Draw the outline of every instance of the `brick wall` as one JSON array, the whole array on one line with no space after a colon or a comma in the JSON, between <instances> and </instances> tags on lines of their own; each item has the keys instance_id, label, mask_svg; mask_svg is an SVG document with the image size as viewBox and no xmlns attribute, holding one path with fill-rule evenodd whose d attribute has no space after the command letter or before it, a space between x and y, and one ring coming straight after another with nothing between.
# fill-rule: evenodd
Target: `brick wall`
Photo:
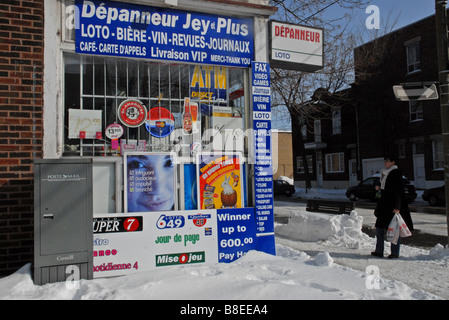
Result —
<instances>
[{"instance_id":1,"label":"brick wall","mask_svg":"<svg viewBox=\"0 0 449 320\"><path fill-rule=\"evenodd\" d=\"M43 64L43 32L44 0L1 0L0 5L0 276L10 274L25 264L33 260L33 234L34 230L33 217L33 159L42 157L42 152Z\"/></svg>"}]
</instances>

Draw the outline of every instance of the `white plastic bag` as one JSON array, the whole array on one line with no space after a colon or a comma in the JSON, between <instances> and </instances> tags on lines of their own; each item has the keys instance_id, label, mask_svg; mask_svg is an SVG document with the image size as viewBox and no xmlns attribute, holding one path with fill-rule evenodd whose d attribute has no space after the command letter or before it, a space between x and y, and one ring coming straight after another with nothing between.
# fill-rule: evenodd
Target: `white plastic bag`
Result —
<instances>
[{"instance_id":1,"label":"white plastic bag","mask_svg":"<svg viewBox=\"0 0 449 320\"><path fill-rule=\"evenodd\" d=\"M387 241L391 242L396 245L400 236L400 226L398 220L397 214L395 214L392 219L388 227L387 231L387 235L386 237Z\"/></svg>"},{"instance_id":2,"label":"white plastic bag","mask_svg":"<svg viewBox=\"0 0 449 320\"><path fill-rule=\"evenodd\" d=\"M387 241L389 241L393 243L393 244L397 244L399 237L407 237L411 236L411 233L402 217L399 213L396 213L393 217L388 227L387 234Z\"/></svg>"},{"instance_id":3,"label":"white plastic bag","mask_svg":"<svg viewBox=\"0 0 449 320\"><path fill-rule=\"evenodd\" d=\"M396 214L398 217L398 221L400 233L400 237L404 238L412 235L405 222L400 214Z\"/></svg>"}]
</instances>

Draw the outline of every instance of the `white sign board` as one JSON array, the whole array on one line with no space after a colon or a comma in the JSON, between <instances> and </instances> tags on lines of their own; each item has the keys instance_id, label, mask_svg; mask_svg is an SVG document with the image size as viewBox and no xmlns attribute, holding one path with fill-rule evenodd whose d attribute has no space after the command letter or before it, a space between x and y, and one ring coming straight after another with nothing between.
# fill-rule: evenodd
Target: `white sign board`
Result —
<instances>
[{"instance_id":1,"label":"white sign board","mask_svg":"<svg viewBox=\"0 0 449 320\"><path fill-rule=\"evenodd\" d=\"M324 64L323 59L323 29L309 27L274 21L270 21L270 34L271 38L270 45L270 63L271 67L276 67L301 71L313 72L322 68Z\"/></svg>"},{"instance_id":2,"label":"white sign board","mask_svg":"<svg viewBox=\"0 0 449 320\"><path fill-rule=\"evenodd\" d=\"M393 90L396 98L399 101L424 100L434 100L439 99L438 90L435 84L415 84L411 83L409 84L397 85L393 86Z\"/></svg>"},{"instance_id":3,"label":"white sign board","mask_svg":"<svg viewBox=\"0 0 449 320\"><path fill-rule=\"evenodd\" d=\"M238 259L250 250L256 250L256 223L254 215L254 208L233 209L191 210L171 212L162 211L158 212L117 213L113 214L95 214L93 223L94 265L93 270L94 278L109 277L147 271L156 268L174 265L228 263Z\"/></svg>"},{"instance_id":4,"label":"white sign board","mask_svg":"<svg viewBox=\"0 0 449 320\"><path fill-rule=\"evenodd\" d=\"M84 138L89 139L93 139L97 138L97 132L102 132L102 110L91 110L73 109L69 109L69 133L68 137L71 139L80 139L80 132L84 132Z\"/></svg>"},{"instance_id":5,"label":"white sign board","mask_svg":"<svg viewBox=\"0 0 449 320\"><path fill-rule=\"evenodd\" d=\"M194 211L156 212L123 213L95 215L93 227L94 235L94 278L106 277L129 274L137 272L146 271L162 266L202 263L218 263L218 257L216 210L196 210Z\"/></svg>"}]
</instances>

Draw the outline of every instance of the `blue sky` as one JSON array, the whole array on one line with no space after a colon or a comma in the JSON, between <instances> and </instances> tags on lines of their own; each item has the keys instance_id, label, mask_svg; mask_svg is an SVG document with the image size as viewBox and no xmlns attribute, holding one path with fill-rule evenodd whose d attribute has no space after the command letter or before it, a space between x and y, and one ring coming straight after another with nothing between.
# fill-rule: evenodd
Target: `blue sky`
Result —
<instances>
[{"instance_id":1,"label":"blue sky","mask_svg":"<svg viewBox=\"0 0 449 320\"><path fill-rule=\"evenodd\" d=\"M380 10L380 18L386 19L390 13L394 17L398 17L398 22L397 27L402 27L429 16L435 13L435 0L371 0L369 4L378 6ZM361 11L361 14L368 15Z\"/></svg>"},{"instance_id":2,"label":"blue sky","mask_svg":"<svg viewBox=\"0 0 449 320\"><path fill-rule=\"evenodd\" d=\"M385 28L388 28L387 32L403 27L434 14L435 12L435 0L367 0L367 6L350 12L346 9L342 8L337 3L332 5L323 12L324 17L342 17L345 13L352 14L352 18L350 21L350 25L353 32L358 33L365 28L365 22L370 15L370 13L366 13L366 8L370 5L374 5L378 7L380 11L380 29L378 34L386 34Z\"/></svg>"},{"instance_id":3,"label":"blue sky","mask_svg":"<svg viewBox=\"0 0 449 320\"><path fill-rule=\"evenodd\" d=\"M402 27L434 14L435 10L435 0L372 0L367 3L370 5L376 5L380 11L380 22L381 28L386 24L391 26L391 23L397 19L397 22L393 29L396 29ZM364 26L366 18L369 16L364 9L359 9L354 12L354 23L360 26ZM339 10L338 5L335 5L329 8L330 11L338 12Z\"/></svg>"}]
</instances>

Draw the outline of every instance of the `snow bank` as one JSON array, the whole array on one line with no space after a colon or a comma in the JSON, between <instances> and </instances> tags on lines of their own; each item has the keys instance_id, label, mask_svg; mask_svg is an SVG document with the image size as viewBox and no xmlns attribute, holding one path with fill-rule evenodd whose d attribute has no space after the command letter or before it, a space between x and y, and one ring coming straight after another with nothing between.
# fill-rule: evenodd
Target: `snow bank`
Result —
<instances>
[{"instance_id":1,"label":"snow bank","mask_svg":"<svg viewBox=\"0 0 449 320\"><path fill-rule=\"evenodd\" d=\"M350 215L334 215L296 210L292 210L292 215L287 225L278 225L276 228L276 234L280 236L287 237L291 239L310 242L325 241L351 248L360 248L362 244L370 241L370 237L362 232L363 217L359 216L356 211L352 211Z\"/></svg>"},{"instance_id":2,"label":"snow bank","mask_svg":"<svg viewBox=\"0 0 449 320\"><path fill-rule=\"evenodd\" d=\"M334 260L333 259L328 252L321 252L317 254L314 259L314 264L318 266L324 266L328 267L332 265Z\"/></svg>"},{"instance_id":3,"label":"snow bank","mask_svg":"<svg viewBox=\"0 0 449 320\"><path fill-rule=\"evenodd\" d=\"M329 215L296 210L292 210L292 217L288 225L281 225L276 227L277 236L282 233L290 239L305 239L316 242L297 242L296 244L308 243L314 246L310 252L319 252L313 257L302 251L291 248L292 240L289 246L276 244L276 256L252 250L239 259L229 264L223 263L209 265L201 264L196 265L164 267L127 276L89 280L82 280L75 284L61 282L38 286L34 285L31 276L31 264L28 264L10 276L0 279L0 300L15 299L94 299L98 300L149 299L156 300L160 299L231 300L312 299L440 299L433 294L417 288L425 288L440 296L447 296L448 289L446 281L442 281L447 275L447 266L449 258L449 248L438 245L429 251L405 246L401 246L401 254L404 258L395 260L367 257L365 250L353 250L361 246L372 246L374 240L361 232L363 218L354 211L349 215ZM380 272L379 279L374 278L366 267L375 265ZM343 257L336 248L352 255ZM406 280L409 286L396 280ZM332 247L331 255L325 251Z\"/></svg>"},{"instance_id":4,"label":"snow bank","mask_svg":"<svg viewBox=\"0 0 449 320\"><path fill-rule=\"evenodd\" d=\"M449 247L447 246L445 247L439 243L429 251L429 255L431 259L440 260L449 260Z\"/></svg>"},{"instance_id":5,"label":"snow bank","mask_svg":"<svg viewBox=\"0 0 449 320\"><path fill-rule=\"evenodd\" d=\"M252 251L230 264L222 263L207 265L172 266L126 276L80 281L76 284L60 282L39 286L33 284L31 276L31 263L25 266L14 274L0 280L0 299L71 299L75 300L90 299L104 300L143 299L161 299L228 300L317 299L438 299L438 297L421 290L417 290L397 281L380 278L377 290L370 287L371 280L366 272L356 270L336 264L328 253L319 253L313 258L307 254L281 245L276 245L277 257L262 252ZM170 310L176 313L179 310Z\"/></svg>"}]
</instances>

